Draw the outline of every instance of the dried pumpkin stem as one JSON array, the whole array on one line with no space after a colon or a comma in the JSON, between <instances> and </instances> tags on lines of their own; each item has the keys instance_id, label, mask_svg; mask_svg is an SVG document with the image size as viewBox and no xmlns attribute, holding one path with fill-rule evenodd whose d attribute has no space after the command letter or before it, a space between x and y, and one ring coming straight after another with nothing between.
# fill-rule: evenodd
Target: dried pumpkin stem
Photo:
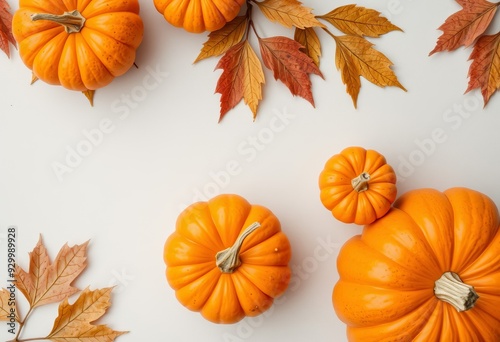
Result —
<instances>
[{"instance_id":1,"label":"dried pumpkin stem","mask_svg":"<svg viewBox=\"0 0 500 342\"><path fill-rule=\"evenodd\" d=\"M260 222L255 222L246 228L242 234L238 238L233 245L233 246L221 251L216 254L216 264L219 269L224 273L232 273L238 268L241 263L239 252L243 243L247 236L251 234L255 230L260 227Z\"/></svg>"},{"instance_id":2,"label":"dried pumpkin stem","mask_svg":"<svg viewBox=\"0 0 500 342\"><path fill-rule=\"evenodd\" d=\"M445 272L435 283L434 292L437 298L452 305L458 312L465 311L473 308L479 296L475 291L473 286L463 283L458 274L451 272Z\"/></svg>"},{"instance_id":3,"label":"dried pumpkin stem","mask_svg":"<svg viewBox=\"0 0 500 342\"><path fill-rule=\"evenodd\" d=\"M75 33L79 32L84 26L86 20L81 14L78 10L75 10L71 12L65 12L61 15L57 15L46 13L39 13L31 15L32 21L43 20L47 20L55 22L63 26L67 33Z\"/></svg>"},{"instance_id":4,"label":"dried pumpkin stem","mask_svg":"<svg viewBox=\"0 0 500 342\"><path fill-rule=\"evenodd\" d=\"M351 180L351 184L354 190L358 192L358 193L364 191L368 189L368 183L371 178L368 172L363 172L355 178Z\"/></svg>"}]
</instances>

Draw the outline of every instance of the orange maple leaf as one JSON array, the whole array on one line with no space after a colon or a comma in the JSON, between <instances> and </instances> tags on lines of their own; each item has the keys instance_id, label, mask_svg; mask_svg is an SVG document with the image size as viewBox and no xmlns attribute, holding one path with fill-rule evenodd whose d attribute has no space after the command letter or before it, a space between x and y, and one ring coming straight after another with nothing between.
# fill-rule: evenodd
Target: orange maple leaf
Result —
<instances>
[{"instance_id":1,"label":"orange maple leaf","mask_svg":"<svg viewBox=\"0 0 500 342\"><path fill-rule=\"evenodd\" d=\"M268 38L258 38L262 59L266 67L272 71L275 79L283 82L289 89L293 95L299 96L307 100L314 106L314 101L311 88L311 82L309 78L309 74L315 74L323 78L322 74L318 67L310 57L300 50L303 46L296 41L287 37L279 36Z\"/></svg>"},{"instance_id":2,"label":"orange maple leaf","mask_svg":"<svg viewBox=\"0 0 500 342\"><path fill-rule=\"evenodd\" d=\"M336 54L336 66L341 72L343 81L347 87L347 92L351 95L355 108L357 105L357 99L361 85L359 77L362 76L372 83L380 87L389 86L395 86L406 91L391 68L393 64L385 55L373 48L373 44L360 36L350 35L345 35L341 36L334 36L337 47Z\"/></svg>"},{"instance_id":3,"label":"orange maple leaf","mask_svg":"<svg viewBox=\"0 0 500 342\"><path fill-rule=\"evenodd\" d=\"M260 61L247 40L244 40L230 48L224 55L217 64L216 69L223 69L223 72L217 83L216 92L221 93L221 98L220 102L221 108L219 122L229 110L233 108L243 99L252 111L254 121L256 116L259 102L262 98L262 85L265 81L264 75Z\"/></svg>"},{"instance_id":4,"label":"orange maple leaf","mask_svg":"<svg viewBox=\"0 0 500 342\"><path fill-rule=\"evenodd\" d=\"M321 44L318 36L313 28L307 28L303 29L295 28L294 39L297 42L302 45L301 51L307 54L319 68L320 65L321 49Z\"/></svg>"},{"instance_id":5,"label":"orange maple leaf","mask_svg":"<svg viewBox=\"0 0 500 342\"><path fill-rule=\"evenodd\" d=\"M24 271L19 265L16 265L16 270L15 277L17 281L17 286L29 302L31 308L60 301L65 298L79 291L80 290L71 285L74 280L83 270L86 266L86 250L88 241L81 245L76 245L70 248L66 243L60 250L53 263L52 263L40 236L38 243L30 254L30 259L29 272Z\"/></svg>"},{"instance_id":6,"label":"orange maple leaf","mask_svg":"<svg viewBox=\"0 0 500 342\"><path fill-rule=\"evenodd\" d=\"M243 37L247 26L248 20L247 16L237 16L236 18L226 24L223 28L209 33L208 40L204 43L202 48L194 63L207 58L221 55L227 51L233 46L240 42Z\"/></svg>"},{"instance_id":7,"label":"orange maple leaf","mask_svg":"<svg viewBox=\"0 0 500 342\"><path fill-rule=\"evenodd\" d=\"M16 42L13 36L12 31L12 20L13 16L10 12L10 8L6 0L0 0L0 49L10 58L10 54L9 43L16 47Z\"/></svg>"},{"instance_id":8,"label":"orange maple leaf","mask_svg":"<svg viewBox=\"0 0 500 342\"><path fill-rule=\"evenodd\" d=\"M91 323L103 316L110 305L110 295L112 288L106 288L92 291L87 288L81 292L79 296L73 304L69 304L67 298L59 305L58 315L54 322L52 330L46 338L58 342L64 342L72 340L84 342L87 341L113 341L119 336L127 332L121 331L115 331L104 325L93 325Z\"/></svg>"},{"instance_id":9,"label":"orange maple leaf","mask_svg":"<svg viewBox=\"0 0 500 342\"><path fill-rule=\"evenodd\" d=\"M323 15L317 17L330 23L345 34L349 34L372 37L376 38L392 31L402 31L400 28L393 24L379 12L375 10L351 4L339 7Z\"/></svg>"},{"instance_id":10,"label":"orange maple leaf","mask_svg":"<svg viewBox=\"0 0 500 342\"><path fill-rule=\"evenodd\" d=\"M302 29L308 27L323 27L324 25L316 19L310 8L306 7L298 0L264 0L255 2L265 16L271 21L277 22L284 26L289 28L294 27L300 28Z\"/></svg>"},{"instance_id":11,"label":"orange maple leaf","mask_svg":"<svg viewBox=\"0 0 500 342\"><path fill-rule=\"evenodd\" d=\"M466 93L480 87L485 106L491 97L500 87L500 32L494 35L484 35L479 38L474 47L470 57L473 61L470 66L469 71L469 84Z\"/></svg>"},{"instance_id":12,"label":"orange maple leaf","mask_svg":"<svg viewBox=\"0 0 500 342\"><path fill-rule=\"evenodd\" d=\"M478 37L484 33L490 24L494 17L497 9L500 3L492 3L485 0L456 0L462 7L462 9L449 16L439 28L443 33L438 39L435 48L428 54L431 55L437 52L454 50L461 46L471 46Z\"/></svg>"}]
</instances>

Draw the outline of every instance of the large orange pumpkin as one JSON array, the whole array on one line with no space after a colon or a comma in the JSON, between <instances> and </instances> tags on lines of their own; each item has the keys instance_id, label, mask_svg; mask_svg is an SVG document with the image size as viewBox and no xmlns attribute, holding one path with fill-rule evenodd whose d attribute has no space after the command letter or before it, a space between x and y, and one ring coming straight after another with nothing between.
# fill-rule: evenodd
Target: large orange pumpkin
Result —
<instances>
[{"instance_id":1,"label":"large orange pumpkin","mask_svg":"<svg viewBox=\"0 0 500 342\"><path fill-rule=\"evenodd\" d=\"M23 61L36 77L49 84L60 85L68 89L82 91L93 90L106 86L116 77L125 73L134 63L137 49L143 39L143 23L139 13L139 0L78 0L56 1L20 0L19 8L14 14L12 27L14 36L19 46L19 52Z\"/></svg>"},{"instance_id":2,"label":"large orange pumpkin","mask_svg":"<svg viewBox=\"0 0 500 342\"><path fill-rule=\"evenodd\" d=\"M286 235L282 232L279 220L269 209L258 205L252 205L240 196L232 194L225 194L214 197L207 202L197 202L188 207L179 215L175 230L168 238L164 247L164 258L168 283L173 288L180 303L192 311L199 311L207 320L217 323L234 323L247 316L256 316L268 309L273 303L274 298L282 294L287 288L291 274L288 264L291 257L291 248Z\"/></svg>"},{"instance_id":3,"label":"large orange pumpkin","mask_svg":"<svg viewBox=\"0 0 500 342\"><path fill-rule=\"evenodd\" d=\"M154 4L158 12L164 15L165 20L174 26L182 28L189 32L196 33L200 33L206 31L214 31L222 28L228 22L232 20L239 14L241 7L245 4L245 0L154 0Z\"/></svg>"},{"instance_id":4,"label":"large orange pumpkin","mask_svg":"<svg viewBox=\"0 0 500 342\"><path fill-rule=\"evenodd\" d=\"M497 208L490 198L476 191L464 188L453 188L442 192L431 189L421 189L408 192L397 200L390 212L370 225L364 227L362 234L354 237L345 243L338 257L338 270L340 277L333 290L333 306L339 317L347 326L347 334L350 341L377 342L384 341L445 342L471 341L492 342L500 340L500 220Z\"/></svg>"},{"instance_id":5,"label":"large orange pumpkin","mask_svg":"<svg viewBox=\"0 0 500 342\"><path fill-rule=\"evenodd\" d=\"M345 223L352 223L363 225L371 223L382 216L389 210L397 195L396 180L396 175L393 169L386 161L385 157L377 151L356 146L344 148L340 153L334 155L328 159L319 177L320 199L323 205L329 210L335 218Z\"/></svg>"}]
</instances>

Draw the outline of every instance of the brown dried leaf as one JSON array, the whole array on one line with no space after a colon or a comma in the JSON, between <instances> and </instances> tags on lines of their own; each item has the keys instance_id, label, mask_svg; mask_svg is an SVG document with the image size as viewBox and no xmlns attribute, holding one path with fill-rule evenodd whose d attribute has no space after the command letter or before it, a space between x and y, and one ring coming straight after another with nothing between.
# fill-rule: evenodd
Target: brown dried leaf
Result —
<instances>
[{"instance_id":1,"label":"brown dried leaf","mask_svg":"<svg viewBox=\"0 0 500 342\"><path fill-rule=\"evenodd\" d=\"M341 71L343 80L347 87L347 91L351 96L356 108L357 102L357 96L360 87L359 76L362 76L369 81L374 84L381 87L388 86L395 86L400 88L406 90L400 83L392 69L390 68L393 64L385 55L373 48L373 44L362 37L353 35L345 35L343 36L336 36L335 40L337 48L336 55L336 66Z\"/></svg>"},{"instance_id":2,"label":"brown dried leaf","mask_svg":"<svg viewBox=\"0 0 500 342\"><path fill-rule=\"evenodd\" d=\"M402 31L400 28L394 25L386 18L380 15L382 14L375 10L362 7L352 4L339 7L326 14L318 16L318 18L323 19L330 23L345 34L349 34L363 36L375 37L375 38L392 31Z\"/></svg>"},{"instance_id":3,"label":"brown dried leaf","mask_svg":"<svg viewBox=\"0 0 500 342\"><path fill-rule=\"evenodd\" d=\"M21 291L28 301L31 308L51 303L58 302L71 295L79 291L79 289L72 286L72 282L76 279L86 266L86 250L88 241L81 245L76 245L70 248L66 243L60 250L53 263L52 263L40 236L38 243L30 254L30 259L29 272L24 271L19 265L16 265L16 272L17 288Z\"/></svg>"},{"instance_id":4,"label":"brown dried leaf","mask_svg":"<svg viewBox=\"0 0 500 342\"><path fill-rule=\"evenodd\" d=\"M52 330L46 338L57 342L65 342L73 340L83 342L88 341L96 342L103 341L114 341L117 337L126 333L125 331L116 331L111 329L105 325L93 325L91 323L102 317L110 306L110 294L113 288L108 288L92 291L87 288L81 292L79 296L73 304L69 304L67 298L59 305L58 316L55 320Z\"/></svg>"},{"instance_id":5,"label":"brown dried leaf","mask_svg":"<svg viewBox=\"0 0 500 342\"><path fill-rule=\"evenodd\" d=\"M195 63L203 59L221 55L226 52L230 48L240 42L243 37L247 26L248 20L246 16L237 16L236 18L229 22L222 28L219 30L209 33L208 38L209 38L203 45L203 47L200 53L194 62Z\"/></svg>"},{"instance_id":6,"label":"brown dried leaf","mask_svg":"<svg viewBox=\"0 0 500 342\"><path fill-rule=\"evenodd\" d=\"M265 66L273 72L275 79L283 82L289 89L293 95L299 96L307 100L314 106L314 102L311 87L311 82L309 78L309 74L315 74L323 78L322 73L310 57L299 50L303 47L296 41L287 37L272 37L270 38L259 38L260 51Z\"/></svg>"},{"instance_id":7,"label":"brown dried leaf","mask_svg":"<svg viewBox=\"0 0 500 342\"><path fill-rule=\"evenodd\" d=\"M493 3L483 0L456 0L463 8L450 16L446 20L438 29L444 32L438 39L435 48L428 54L431 55L437 52L454 50L461 46L470 46L479 36L485 32L493 19L500 3Z\"/></svg>"},{"instance_id":8,"label":"brown dried leaf","mask_svg":"<svg viewBox=\"0 0 500 342\"><path fill-rule=\"evenodd\" d=\"M302 29L296 28L294 35L294 40L303 46L301 50L312 59L315 64L319 67L320 63L321 51L321 44L318 36L313 28L308 28Z\"/></svg>"},{"instance_id":9,"label":"brown dried leaf","mask_svg":"<svg viewBox=\"0 0 500 342\"><path fill-rule=\"evenodd\" d=\"M302 3L297 0L264 0L255 2L262 12L270 21L277 22L286 27L290 28L294 26L302 29L308 27L324 27L324 25L316 19L311 9L302 5Z\"/></svg>"},{"instance_id":10,"label":"brown dried leaf","mask_svg":"<svg viewBox=\"0 0 500 342\"><path fill-rule=\"evenodd\" d=\"M13 46L17 46L16 42L12 33L12 15L10 12L10 7L6 1L7 0L0 0L0 49L10 58L10 54L9 43L13 45Z\"/></svg>"},{"instance_id":11,"label":"brown dried leaf","mask_svg":"<svg viewBox=\"0 0 500 342\"><path fill-rule=\"evenodd\" d=\"M485 106L491 97L500 87L500 32L494 35L487 35L481 36L475 44L470 57L473 61L470 66L469 71L469 84L466 93L474 89L479 88L483 96L484 104Z\"/></svg>"},{"instance_id":12,"label":"brown dried leaf","mask_svg":"<svg viewBox=\"0 0 500 342\"><path fill-rule=\"evenodd\" d=\"M265 81L264 75L260 61L247 40L245 40L233 46L226 52L217 65L216 69L223 69L223 72L217 83L216 92L221 93L221 98L220 102L221 108L219 122L229 110L233 108L243 99L252 111L254 120L256 118L258 105L262 97L262 85Z\"/></svg>"},{"instance_id":13,"label":"brown dried leaf","mask_svg":"<svg viewBox=\"0 0 500 342\"><path fill-rule=\"evenodd\" d=\"M11 298L11 290L4 288L0 289L0 321L10 321L13 314L16 322L19 322L18 312L15 298Z\"/></svg>"}]
</instances>

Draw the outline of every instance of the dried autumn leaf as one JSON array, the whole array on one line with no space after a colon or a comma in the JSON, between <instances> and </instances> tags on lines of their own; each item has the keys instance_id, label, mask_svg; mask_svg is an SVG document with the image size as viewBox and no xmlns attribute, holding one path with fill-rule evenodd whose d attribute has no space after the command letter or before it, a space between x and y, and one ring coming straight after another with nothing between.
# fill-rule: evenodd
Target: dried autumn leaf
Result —
<instances>
[{"instance_id":1,"label":"dried autumn leaf","mask_svg":"<svg viewBox=\"0 0 500 342\"><path fill-rule=\"evenodd\" d=\"M29 272L25 271L17 264L15 277L17 281L17 288L21 291L28 301L31 308L51 303L58 302L67 297L79 291L80 290L72 286L72 283L75 279L83 270L86 266L86 252L88 241L83 244L70 247L66 244L60 250L53 263L52 263L40 236L38 243L30 254Z\"/></svg>"},{"instance_id":2,"label":"dried autumn leaf","mask_svg":"<svg viewBox=\"0 0 500 342\"><path fill-rule=\"evenodd\" d=\"M375 10L362 7L352 4L339 7L323 15L318 16L318 18L325 20L344 33L347 34L372 37L378 37L392 31L402 31L400 28L394 25L386 18L380 15L382 14Z\"/></svg>"},{"instance_id":3,"label":"dried autumn leaf","mask_svg":"<svg viewBox=\"0 0 500 342\"><path fill-rule=\"evenodd\" d=\"M470 57L473 60L469 69L469 84L466 93L479 87L483 96L484 104L485 106L491 97L500 87L500 32L494 35L484 35L479 38L474 47Z\"/></svg>"},{"instance_id":4,"label":"dried autumn leaf","mask_svg":"<svg viewBox=\"0 0 500 342\"><path fill-rule=\"evenodd\" d=\"M226 52L230 48L240 42L246 30L248 20L246 16L239 16L226 24L224 27L219 30L209 33L207 41L203 45L203 47L200 53L194 62L195 63L203 59L221 55Z\"/></svg>"},{"instance_id":5,"label":"dried autumn leaf","mask_svg":"<svg viewBox=\"0 0 500 342\"><path fill-rule=\"evenodd\" d=\"M221 93L221 98L220 102L221 108L219 122L229 110L233 108L243 99L250 108L253 114L253 118L255 119L259 102L262 98L262 85L265 81L264 75L260 61L247 40L244 40L229 49L220 60L215 69L223 69L223 72L217 83L216 92Z\"/></svg>"},{"instance_id":6,"label":"dried autumn leaf","mask_svg":"<svg viewBox=\"0 0 500 342\"><path fill-rule=\"evenodd\" d=\"M456 12L447 18L443 24L438 29L444 32L438 39L435 48L428 54L431 55L437 52L454 50L461 46L470 46L479 36L485 32L493 19L497 9L500 3L493 3L483 0L455 0L462 6L462 10Z\"/></svg>"},{"instance_id":7,"label":"dried autumn leaf","mask_svg":"<svg viewBox=\"0 0 500 342\"><path fill-rule=\"evenodd\" d=\"M302 5L302 3L296 0L265 0L254 2L262 12L270 21L277 22L286 27L289 28L294 26L302 29L308 27L324 27L324 25L316 19L311 9Z\"/></svg>"},{"instance_id":8,"label":"dried autumn leaf","mask_svg":"<svg viewBox=\"0 0 500 342\"><path fill-rule=\"evenodd\" d=\"M0 49L10 58L10 54L9 43L16 47L16 42L13 36L12 31L12 15L10 12L10 8L6 0L0 0Z\"/></svg>"},{"instance_id":9,"label":"dried autumn leaf","mask_svg":"<svg viewBox=\"0 0 500 342\"><path fill-rule=\"evenodd\" d=\"M314 106L314 102L311 87L311 82L309 78L309 74L315 74L323 78L322 73L312 59L304 53L299 50L303 47L297 42L289 38L280 36L268 38L258 38L262 58L265 66L272 71L276 80L279 80L287 86L293 95L299 96L307 100Z\"/></svg>"},{"instance_id":10,"label":"dried autumn leaf","mask_svg":"<svg viewBox=\"0 0 500 342\"><path fill-rule=\"evenodd\" d=\"M10 310L14 310L14 317L15 321L19 322L18 312L16 304L16 301L11 297L11 293L12 292L7 289L4 288L0 289L0 321L10 321L10 320L12 316L12 311Z\"/></svg>"},{"instance_id":11,"label":"dried autumn leaf","mask_svg":"<svg viewBox=\"0 0 500 342\"><path fill-rule=\"evenodd\" d=\"M321 44L318 36L313 28L307 28L303 29L295 28L294 39L297 42L302 45L301 51L302 51L312 59L315 64L319 67L320 63L321 51Z\"/></svg>"},{"instance_id":12,"label":"dried autumn leaf","mask_svg":"<svg viewBox=\"0 0 500 342\"><path fill-rule=\"evenodd\" d=\"M361 84L358 76L362 76L369 81L374 84L381 87L388 86L395 86L400 88L406 90L400 83L391 67L393 64L385 55L373 48L373 44L362 37L352 35L334 36L337 48L336 55L336 66L341 71L343 82L346 84L348 93L351 95L355 108L357 105L357 97Z\"/></svg>"},{"instance_id":13,"label":"dried autumn leaf","mask_svg":"<svg viewBox=\"0 0 500 342\"><path fill-rule=\"evenodd\" d=\"M59 305L58 315L54 322L52 330L46 338L56 342L65 342L73 340L82 342L89 341L95 342L104 341L113 341L119 336L128 333L123 331L116 331L111 329L105 325L93 325L91 323L102 317L110 306L110 295L113 288L106 288L92 291L87 288L81 292L79 296L73 304L69 304L67 298Z\"/></svg>"}]
</instances>

